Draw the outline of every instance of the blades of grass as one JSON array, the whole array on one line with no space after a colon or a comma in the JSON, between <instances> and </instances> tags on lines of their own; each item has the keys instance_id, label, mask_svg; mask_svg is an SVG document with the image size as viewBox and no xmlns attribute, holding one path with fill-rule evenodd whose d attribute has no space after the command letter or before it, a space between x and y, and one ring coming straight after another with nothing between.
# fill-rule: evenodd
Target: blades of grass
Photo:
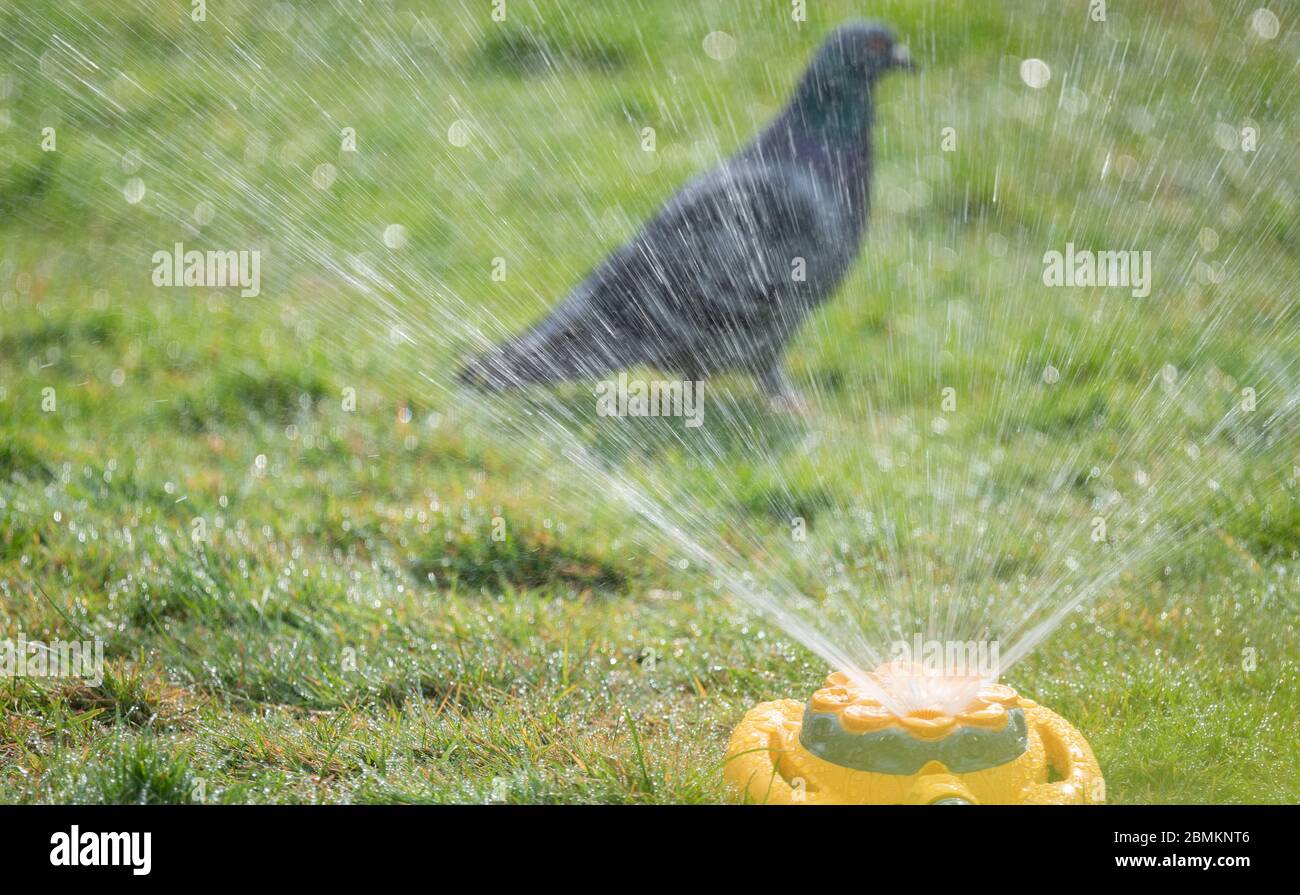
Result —
<instances>
[{"instance_id":1,"label":"blades of grass","mask_svg":"<svg viewBox=\"0 0 1300 895\"><path fill-rule=\"evenodd\" d=\"M654 784L649 775L646 767L642 745L638 731L629 709L625 708L624 714L630 730L642 785L646 793L653 795L655 789Z\"/></svg>"}]
</instances>

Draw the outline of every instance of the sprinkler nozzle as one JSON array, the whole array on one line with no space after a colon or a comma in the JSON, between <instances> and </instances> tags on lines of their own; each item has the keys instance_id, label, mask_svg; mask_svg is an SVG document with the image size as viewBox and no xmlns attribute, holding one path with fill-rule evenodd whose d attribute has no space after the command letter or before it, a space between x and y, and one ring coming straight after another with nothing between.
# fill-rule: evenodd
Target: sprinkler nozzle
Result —
<instances>
[{"instance_id":1,"label":"sprinkler nozzle","mask_svg":"<svg viewBox=\"0 0 1300 895\"><path fill-rule=\"evenodd\" d=\"M961 698L959 710L940 704L899 708L889 696L898 693L961 693L961 686L913 686L902 679L922 672L887 664L861 679L837 672L804 704L790 699L760 704L747 714L730 739L725 777L750 800L769 803L880 804L1101 803L1104 799L1104 782L1098 765L1084 737L1064 719L1004 684L975 682Z\"/></svg>"}]
</instances>

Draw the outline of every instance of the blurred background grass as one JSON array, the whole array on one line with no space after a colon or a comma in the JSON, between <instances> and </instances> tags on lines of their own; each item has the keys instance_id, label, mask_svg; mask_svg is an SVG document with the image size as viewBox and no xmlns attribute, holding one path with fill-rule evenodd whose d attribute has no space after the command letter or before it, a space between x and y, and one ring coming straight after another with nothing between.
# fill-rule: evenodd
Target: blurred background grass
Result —
<instances>
[{"instance_id":1,"label":"blurred background grass","mask_svg":"<svg viewBox=\"0 0 1300 895\"><path fill-rule=\"evenodd\" d=\"M0 636L106 638L112 671L100 687L19 679L0 682L0 799L7 801L710 801L723 799L719 762L729 729L754 701L808 692L828 669L746 612L637 549L625 507L555 505L515 444L447 424L449 410L411 384L409 358L365 320L341 273L378 268L418 314L434 281L450 294L483 297L469 312L519 325L535 317L684 180L738 145L776 111L818 39L837 22L865 13L893 24L925 69L880 89L876 205L865 261L791 352L797 380L847 408L862 394L899 419L933 406L937 383L957 383L969 408L947 435L955 451L999 425L998 380L1010 356L1031 370L1060 365L1061 387L1027 396L1026 425L1005 435L1024 480L1006 483L1008 499L1033 501L1064 450L1141 434L1152 452L1174 443L1128 416L1156 363L1194 372L1217 401L1186 409L1190 425L1214 421L1263 370L1292 392L1300 339L1294 24L1281 6L1282 33L1269 43L1250 36L1251 4L1113 3L1105 26L1088 22L1085 3L808 3L808 22L792 23L787 2L510 4L507 23L493 23L489 4L212 3L201 25L182 2L74 3L34 0L0 5ZM1179 545L1071 619L1010 682L1070 718L1093 740L1115 801L1296 801L1297 589L1300 531L1294 472L1226 443L1221 498L1197 505L1191 521L1210 536ZM808 462L845 493L774 482L737 462L741 504L718 509L779 531L792 508L810 517L862 487L892 488L904 502L919 480L900 475L867 482L845 443L906 453L906 431L875 441L846 427ZM1079 291L1041 292L1041 255L1066 244L1151 249L1160 263L1154 301ZM152 288L150 255L175 243L263 250L262 296ZM1254 155L1223 148L1215 126L1251 121L1263 136ZM463 346L445 332L420 343L421 364L446 367ZM1050 88L1027 92L1016 71L1027 55L1054 66ZM737 55L721 65L700 49L716 28L737 36ZM510 258L509 296L486 276L495 256ZM472 123L469 147L451 146L446 131L459 118ZM390 252L381 235L394 222L407 229L406 249ZM654 163L637 149L645 121L657 128ZM355 127L360 151L340 152L340 128ZM938 151L943 126L956 128L958 152ZM496 516L509 520L507 541L487 537ZM312 183L322 163L335 168L328 190ZM55 128L57 151L41 152L41 128ZM1007 554L1032 563L1029 534ZM123 195L132 177L147 187L138 204ZM57 412L41 411L44 388L55 389ZM359 396L355 414L339 406L347 388Z\"/></svg>"}]
</instances>

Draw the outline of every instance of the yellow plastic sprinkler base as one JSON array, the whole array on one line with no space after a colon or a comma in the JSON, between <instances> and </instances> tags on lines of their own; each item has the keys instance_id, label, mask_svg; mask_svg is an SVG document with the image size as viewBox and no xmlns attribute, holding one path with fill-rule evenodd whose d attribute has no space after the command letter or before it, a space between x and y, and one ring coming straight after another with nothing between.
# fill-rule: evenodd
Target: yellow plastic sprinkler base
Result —
<instances>
[{"instance_id":1,"label":"yellow plastic sprinkler base","mask_svg":"<svg viewBox=\"0 0 1300 895\"><path fill-rule=\"evenodd\" d=\"M857 688L847 676L837 672L805 705L789 699L763 703L750 710L731 736L724 773L728 782L750 802L767 804L1095 804L1104 802L1104 782L1098 763L1082 734L1060 716L1000 683L984 685L965 711L951 717L936 709L919 709L899 718Z\"/></svg>"}]
</instances>

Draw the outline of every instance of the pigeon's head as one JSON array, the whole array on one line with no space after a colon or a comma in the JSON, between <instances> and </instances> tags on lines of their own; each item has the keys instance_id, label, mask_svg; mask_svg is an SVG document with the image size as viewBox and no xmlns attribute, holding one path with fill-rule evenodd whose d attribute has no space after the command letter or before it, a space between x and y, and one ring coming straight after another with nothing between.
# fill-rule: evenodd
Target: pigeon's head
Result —
<instances>
[{"instance_id":1,"label":"pigeon's head","mask_svg":"<svg viewBox=\"0 0 1300 895\"><path fill-rule=\"evenodd\" d=\"M824 41L813 62L810 71L823 85L862 86L893 70L914 70L915 66L906 46L898 42L892 30L883 24L872 22L852 22L839 27Z\"/></svg>"},{"instance_id":2,"label":"pigeon's head","mask_svg":"<svg viewBox=\"0 0 1300 895\"><path fill-rule=\"evenodd\" d=\"M852 139L861 134L870 121L872 87L877 79L892 70L911 70L915 67L905 46L897 42L892 30L881 24L870 22L853 22L837 28L820 46L795 94L793 107L800 120L822 132Z\"/></svg>"}]
</instances>

